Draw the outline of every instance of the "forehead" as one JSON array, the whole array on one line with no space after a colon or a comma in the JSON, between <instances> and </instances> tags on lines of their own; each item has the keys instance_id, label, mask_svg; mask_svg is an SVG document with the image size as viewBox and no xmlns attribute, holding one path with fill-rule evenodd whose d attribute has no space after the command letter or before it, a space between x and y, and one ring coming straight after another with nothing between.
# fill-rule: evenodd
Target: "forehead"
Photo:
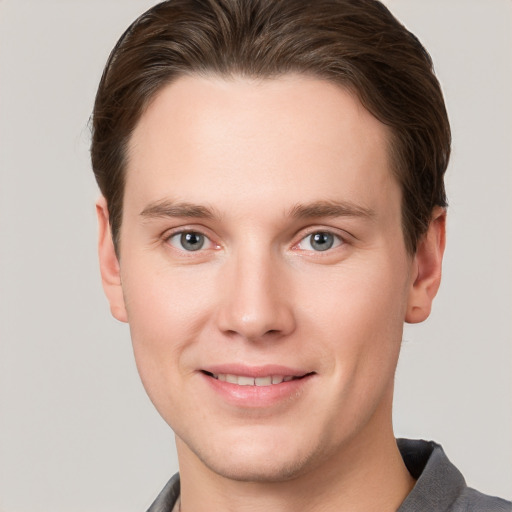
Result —
<instances>
[{"instance_id":1,"label":"forehead","mask_svg":"<svg viewBox=\"0 0 512 512\"><path fill-rule=\"evenodd\" d=\"M360 203L371 208L385 196L388 189L397 186L389 168L389 130L365 109L353 94L330 82L299 75L288 75L274 79L257 80L237 77L231 78L185 76L166 86L157 94L141 118L131 138L128 155L126 196L135 196L140 203L170 197L199 203L221 201L226 194L236 194L241 204L259 200L283 202L283 188L290 200L302 201L304 193L314 199L351 200L351 196L357 195Z\"/></svg>"}]
</instances>

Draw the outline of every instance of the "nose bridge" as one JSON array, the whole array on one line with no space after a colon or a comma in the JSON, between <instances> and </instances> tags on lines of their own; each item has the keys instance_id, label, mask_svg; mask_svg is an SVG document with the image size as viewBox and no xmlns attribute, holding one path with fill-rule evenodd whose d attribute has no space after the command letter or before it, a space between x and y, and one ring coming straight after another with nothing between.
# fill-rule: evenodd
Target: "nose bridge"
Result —
<instances>
[{"instance_id":1,"label":"nose bridge","mask_svg":"<svg viewBox=\"0 0 512 512\"><path fill-rule=\"evenodd\" d=\"M254 340L288 334L294 329L295 325L291 303L287 294L286 278L280 260L269 247L254 243L236 250L226 263L222 278L223 299L219 313L219 327L222 331L232 334L236 333L245 339Z\"/></svg>"}]
</instances>

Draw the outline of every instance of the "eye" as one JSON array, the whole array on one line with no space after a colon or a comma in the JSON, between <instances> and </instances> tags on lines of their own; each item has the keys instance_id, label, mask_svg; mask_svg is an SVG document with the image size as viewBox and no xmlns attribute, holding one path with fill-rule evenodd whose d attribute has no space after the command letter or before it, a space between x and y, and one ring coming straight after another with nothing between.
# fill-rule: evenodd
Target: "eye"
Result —
<instances>
[{"instance_id":1,"label":"eye","mask_svg":"<svg viewBox=\"0 0 512 512\"><path fill-rule=\"evenodd\" d=\"M180 232L173 235L168 238L168 243L174 247L178 249L190 252L198 251L202 249L207 249L212 246L212 242L204 235L198 232L192 231L187 231L183 232Z\"/></svg>"},{"instance_id":2,"label":"eye","mask_svg":"<svg viewBox=\"0 0 512 512\"><path fill-rule=\"evenodd\" d=\"M320 252L326 251L332 248L339 246L343 243L341 239L336 235L332 233L323 231L319 231L311 233L305 237L299 242L298 247L303 250L306 250Z\"/></svg>"}]
</instances>

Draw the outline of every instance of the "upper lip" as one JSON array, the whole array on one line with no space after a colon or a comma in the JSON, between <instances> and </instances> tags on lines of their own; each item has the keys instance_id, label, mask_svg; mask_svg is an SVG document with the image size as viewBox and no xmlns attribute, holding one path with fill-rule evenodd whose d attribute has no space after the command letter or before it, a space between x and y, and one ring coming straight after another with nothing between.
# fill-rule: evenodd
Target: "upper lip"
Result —
<instances>
[{"instance_id":1,"label":"upper lip","mask_svg":"<svg viewBox=\"0 0 512 512\"><path fill-rule=\"evenodd\" d=\"M284 377L288 376L297 377L302 377L312 372L307 370L280 365L269 364L257 366L250 366L243 364L233 363L235 364L225 364L211 365L201 368L200 371L216 375L223 374L251 377L255 378L280 375Z\"/></svg>"}]
</instances>

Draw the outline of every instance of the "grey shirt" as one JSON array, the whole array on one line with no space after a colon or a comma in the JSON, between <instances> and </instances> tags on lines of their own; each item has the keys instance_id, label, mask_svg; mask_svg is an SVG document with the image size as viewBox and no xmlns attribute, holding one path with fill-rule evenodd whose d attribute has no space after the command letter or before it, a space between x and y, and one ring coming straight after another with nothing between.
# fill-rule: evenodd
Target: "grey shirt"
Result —
<instances>
[{"instance_id":1,"label":"grey shirt","mask_svg":"<svg viewBox=\"0 0 512 512\"><path fill-rule=\"evenodd\" d=\"M467 486L462 475L446 456L441 446L431 441L398 439L397 444L408 470L417 481L414 487L396 512L512 512L512 503L502 499L485 495ZM180 492L180 486L179 473L171 478L147 512L171 512Z\"/></svg>"}]
</instances>

